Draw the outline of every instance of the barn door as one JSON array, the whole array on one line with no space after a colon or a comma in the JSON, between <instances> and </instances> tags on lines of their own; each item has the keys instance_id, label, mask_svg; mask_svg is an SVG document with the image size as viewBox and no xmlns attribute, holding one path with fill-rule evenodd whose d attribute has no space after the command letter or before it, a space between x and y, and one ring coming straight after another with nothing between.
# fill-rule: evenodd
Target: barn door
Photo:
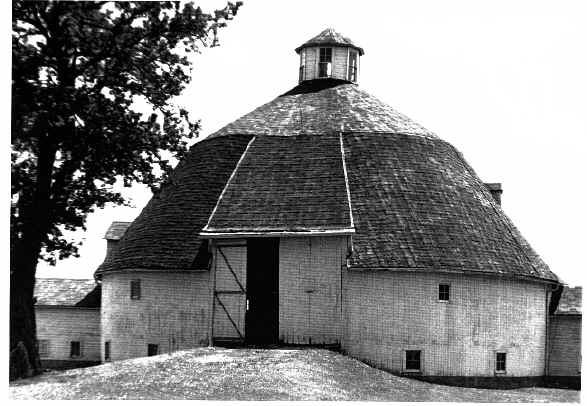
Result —
<instances>
[{"instance_id":1,"label":"barn door","mask_svg":"<svg viewBox=\"0 0 587 406\"><path fill-rule=\"evenodd\" d=\"M245 337L246 290L246 260L247 252L246 243L241 244L218 244L216 248L214 300L213 331L214 343L220 343L243 342Z\"/></svg>"},{"instance_id":2,"label":"barn door","mask_svg":"<svg viewBox=\"0 0 587 406\"><path fill-rule=\"evenodd\" d=\"M248 307L246 315L247 343L264 345L277 343L279 332L279 238L249 238L247 242L247 276L248 286L247 293Z\"/></svg>"}]
</instances>

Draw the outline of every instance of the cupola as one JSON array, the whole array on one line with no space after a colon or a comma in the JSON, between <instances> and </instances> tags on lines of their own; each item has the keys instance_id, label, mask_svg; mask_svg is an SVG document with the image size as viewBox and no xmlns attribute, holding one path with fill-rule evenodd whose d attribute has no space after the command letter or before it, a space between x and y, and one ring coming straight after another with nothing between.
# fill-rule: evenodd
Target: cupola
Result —
<instances>
[{"instance_id":1,"label":"cupola","mask_svg":"<svg viewBox=\"0 0 587 406\"><path fill-rule=\"evenodd\" d=\"M357 46L349 39L343 36L332 28L328 28L302 45L294 50L300 55L299 83L309 80L331 78L345 80L350 82L357 83L358 79L359 65L359 57L364 54L363 49Z\"/></svg>"}]
</instances>

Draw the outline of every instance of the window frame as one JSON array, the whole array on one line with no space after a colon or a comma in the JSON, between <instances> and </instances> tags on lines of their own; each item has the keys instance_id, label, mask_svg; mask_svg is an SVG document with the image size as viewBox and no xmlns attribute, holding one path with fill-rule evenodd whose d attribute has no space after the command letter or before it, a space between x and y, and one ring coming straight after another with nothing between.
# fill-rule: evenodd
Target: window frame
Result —
<instances>
[{"instance_id":1,"label":"window frame","mask_svg":"<svg viewBox=\"0 0 587 406\"><path fill-rule=\"evenodd\" d=\"M403 362L403 367L404 365L403 371L406 373L422 373L423 367L422 369L423 361L423 350L419 349L405 349L404 351ZM418 355L418 364L419 368L417 369L412 368L408 368L408 362L413 362L413 360L408 360L408 357L409 353L417 353Z\"/></svg>"},{"instance_id":2,"label":"window frame","mask_svg":"<svg viewBox=\"0 0 587 406\"><path fill-rule=\"evenodd\" d=\"M349 49L348 57L347 70L347 80L351 82L357 82L358 72L358 63L359 55L358 51L351 49ZM354 59L354 65L351 65L351 63Z\"/></svg>"},{"instance_id":3,"label":"window frame","mask_svg":"<svg viewBox=\"0 0 587 406\"><path fill-rule=\"evenodd\" d=\"M500 350L495 352L495 374L502 375L507 374L507 352L505 351ZM503 369L498 369L502 363L503 363ZM499 359L500 355L503 355L503 360Z\"/></svg>"},{"instance_id":4,"label":"window frame","mask_svg":"<svg viewBox=\"0 0 587 406\"><path fill-rule=\"evenodd\" d=\"M445 303L449 303L450 301L450 290L451 284L446 282L440 282L438 285L438 293L437 298L438 302ZM441 292L441 288L446 286L447 287L447 291L445 292ZM447 298L445 299L441 298L442 293L445 293L446 293Z\"/></svg>"},{"instance_id":5,"label":"window frame","mask_svg":"<svg viewBox=\"0 0 587 406\"><path fill-rule=\"evenodd\" d=\"M140 300L142 292L141 291L141 280L139 279L133 279L131 280L130 281L130 299L133 300Z\"/></svg>"},{"instance_id":6,"label":"window frame","mask_svg":"<svg viewBox=\"0 0 587 406\"><path fill-rule=\"evenodd\" d=\"M46 339L38 339L38 348L39 358L48 358L50 355L50 340Z\"/></svg>"},{"instance_id":7,"label":"window frame","mask_svg":"<svg viewBox=\"0 0 587 406\"><path fill-rule=\"evenodd\" d=\"M111 359L111 340L108 340L104 342L104 361L110 361Z\"/></svg>"},{"instance_id":8,"label":"window frame","mask_svg":"<svg viewBox=\"0 0 587 406\"><path fill-rule=\"evenodd\" d=\"M71 340L70 343L70 358L79 358L83 357L82 347L82 343L81 340ZM73 344L77 344L77 355L74 350L75 349L75 345Z\"/></svg>"},{"instance_id":9,"label":"window frame","mask_svg":"<svg viewBox=\"0 0 587 406\"><path fill-rule=\"evenodd\" d=\"M318 73L317 78L332 78L333 62L333 53L334 55L333 47L319 47L318 54ZM329 50L330 57L327 61L326 54L326 50ZM325 75L322 75L322 69L323 65L325 68L325 72L324 70ZM322 49L324 50L325 56L323 61Z\"/></svg>"}]
</instances>

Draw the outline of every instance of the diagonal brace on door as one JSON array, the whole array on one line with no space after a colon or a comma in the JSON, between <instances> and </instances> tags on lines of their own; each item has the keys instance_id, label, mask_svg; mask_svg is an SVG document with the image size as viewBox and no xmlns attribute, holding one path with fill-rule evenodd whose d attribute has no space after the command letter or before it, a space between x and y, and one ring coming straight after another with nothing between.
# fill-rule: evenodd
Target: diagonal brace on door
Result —
<instances>
[{"instance_id":1,"label":"diagonal brace on door","mask_svg":"<svg viewBox=\"0 0 587 406\"><path fill-rule=\"evenodd\" d=\"M236 274L230 264L225 255L219 246L217 248L218 251L221 255L226 265L233 276L240 289L242 293L246 293L245 289L239 280Z\"/></svg>"},{"instance_id":2,"label":"diagonal brace on door","mask_svg":"<svg viewBox=\"0 0 587 406\"><path fill-rule=\"evenodd\" d=\"M216 291L215 294L216 299L224 311L228 318L231 323L235 329L239 336L239 338L244 339L243 335L240 331L237 325L230 315L228 311L218 295Z\"/></svg>"}]
</instances>

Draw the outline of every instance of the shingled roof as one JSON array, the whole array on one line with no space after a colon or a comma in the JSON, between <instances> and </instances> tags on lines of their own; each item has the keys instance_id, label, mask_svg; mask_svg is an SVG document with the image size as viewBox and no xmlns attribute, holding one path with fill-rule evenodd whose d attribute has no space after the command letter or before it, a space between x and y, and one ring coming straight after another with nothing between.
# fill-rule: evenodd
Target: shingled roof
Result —
<instances>
[{"instance_id":1,"label":"shingled roof","mask_svg":"<svg viewBox=\"0 0 587 406\"><path fill-rule=\"evenodd\" d=\"M41 306L65 306L88 307L100 307L99 294L99 287L93 279L71 279L49 278L37 278L35 285L34 295L36 299L36 305ZM99 297L95 300L96 293ZM92 300L88 300L90 296Z\"/></svg>"},{"instance_id":2,"label":"shingled roof","mask_svg":"<svg viewBox=\"0 0 587 406\"><path fill-rule=\"evenodd\" d=\"M327 28L316 36L312 38L294 50L298 53L304 48L314 46L348 46L356 49L359 51L360 55L364 55L364 50L356 45L348 38L342 35L336 31L332 28Z\"/></svg>"},{"instance_id":3,"label":"shingled roof","mask_svg":"<svg viewBox=\"0 0 587 406\"><path fill-rule=\"evenodd\" d=\"M111 223L111 224L105 234L104 238L108 240L120 240L126 231L129 226L130 226L131 222L115 221Z\"/></svg>"},{"instance_id":4,"label":"shingled roof","mask_svg":"<svg viewBox=\"0 0 587 406\"><path fill-rule=\"evenodd\" d=\"M202 242L213 233L330 230L345 230L353 234L353 251L349 264L356 269L445 271L483 273L557 281L556 277L522 237L472 169L456 149L429 131L357 87L344 81L329 81L314 85L304 83L240 118L195 145L173 173L171 184L150 202L128 230L98 273L122 269L191 269L206 249Z\"/></svg>"},{"instance_id":5,"label":"shingled roof","mask_svg":"<svg viewBox=\"0 0 587 406\"><path fill-rule=\"evenodd\" d=\"M206 224L213 209L233 170L251 138L247 135L234 135L225 137L205 140L195 144L187 155L177 166L170 177L170 182L156 195L152 198L134 222L130 225L118 244L98 269L97 273L121 269L198 269L206 266L205 250L199 233Z\"/></svg>"},{"instance_id":6,"label":"shingled roof","mask_svg":"<svg viewBox=\"0 0 587 406\"><path fill-rule=\"evenodd\" d=\"M565 286L558 304L555 314L560 315L582 315L582 287L576 287L572 288Z\"/></svg>"},{"instance_id":7,"label":"shingled roof","mask_svg":"<svg viewBox=\"0 0 587 406\"><path fill-rule=\"evenodd\" d=\"M293 89L256 109L224 127L209 137L215 137L232 134L269 135L289 136L302 134L307 135L311 134L318 135L342 132L398 133L430 138L438 138L434 134L409 118L361 89L357 85L340 80L317 79L299 85ZM330 87L322 89L320 83L330 83ZM305 93L298 93L297 89L308 88Z\"/></svg>"},{"instance_id":8,"label":"shingled roof","mask_svg":"<svg viewBox=\"0 0 587 406\"><path fill-rule=\"evenodd\" d=\"M299 135L287 137L258 137L253 140L221 198L204 231L210 233L282 232L295 231L351 231L352 224L347 195L339 138L335 135L324 135L319 137Z\"/></svg>"}]
</instances>

